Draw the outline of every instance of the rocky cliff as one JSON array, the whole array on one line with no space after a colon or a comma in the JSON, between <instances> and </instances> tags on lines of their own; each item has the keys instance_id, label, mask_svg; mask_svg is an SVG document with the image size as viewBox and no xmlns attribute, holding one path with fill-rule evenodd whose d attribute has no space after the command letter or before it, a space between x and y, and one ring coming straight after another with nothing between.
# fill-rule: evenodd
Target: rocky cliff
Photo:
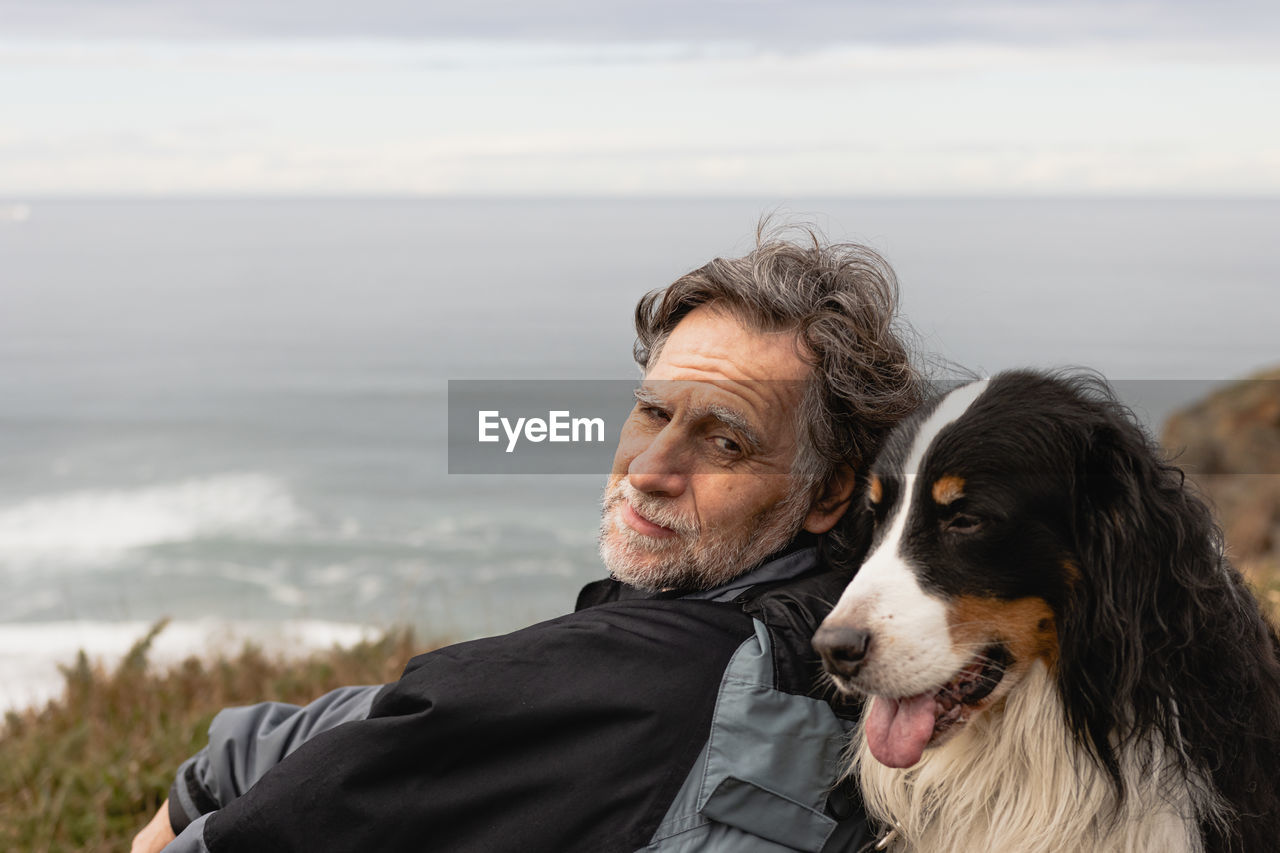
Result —
<instances>
[{"instance_id":1,"label":"rocky cliff","mask_svg":"<svg viewBox=\"0 0 1280 853\"><path fill-rule=\"evenodd\" d=\"M1280 610L1280 367L1232 384L1167 418L1161 442L1214 505L1225 534L1231 560L1245 573L1274 608Z\"/></svg>"}]
</instances>

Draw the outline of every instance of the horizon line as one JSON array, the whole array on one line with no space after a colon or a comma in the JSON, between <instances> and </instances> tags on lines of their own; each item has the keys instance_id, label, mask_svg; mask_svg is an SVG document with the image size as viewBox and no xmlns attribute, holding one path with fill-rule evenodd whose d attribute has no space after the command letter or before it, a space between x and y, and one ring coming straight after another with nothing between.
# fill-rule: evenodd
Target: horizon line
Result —
<instances>
[{"instance_id":1,"label":"horizon line","mask_svg":"<svg viewBox=\"0 0 1280 853\"><path fill-rule=\"evenodd\" d=\"M1280 202L1280 191L1261 193L1224 192L1173 192L1019 193L839 193L792 194L762 193L655 194L605 193L465 193L327 192L184 191L180 192L61 192L13 193L0 190L0 207L45 202L138 201L259 201L270 202L321 201L487 202L745 202L783 204L799 201L838 202L894 202L1051 201L1058 202L1081 201L1207 201Z\"/></svg>"}]
</instances>

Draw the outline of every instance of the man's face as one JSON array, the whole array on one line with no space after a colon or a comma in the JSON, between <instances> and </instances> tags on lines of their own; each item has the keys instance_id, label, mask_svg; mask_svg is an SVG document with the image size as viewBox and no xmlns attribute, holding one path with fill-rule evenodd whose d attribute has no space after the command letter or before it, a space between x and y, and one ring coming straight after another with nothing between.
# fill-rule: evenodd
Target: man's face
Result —
<instances>
[{"instance_id":1,"label":"man's face","mask_svg":"<svg viewBox=\"0 0 1280 853\"><path fill-rule=\"evenodd\" d=\"M786 544L810 520L808 488L794 482L790 472L797 450L795 415L809 367L798 357L792 333L766 334L749 330L729 314L703 306L688 314L673 330L637 392L637 403L623 428L604 499L599 549L607 566L616 579L645 590L711 588L734 578Z\"/></svg>"}]
</instances>

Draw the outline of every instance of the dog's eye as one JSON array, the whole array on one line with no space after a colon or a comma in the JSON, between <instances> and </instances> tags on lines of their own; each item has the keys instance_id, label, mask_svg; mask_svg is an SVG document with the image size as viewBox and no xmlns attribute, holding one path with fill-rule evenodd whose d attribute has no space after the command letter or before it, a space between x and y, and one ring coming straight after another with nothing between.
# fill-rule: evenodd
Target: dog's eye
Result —
<instances>
[{"instance_id":1,"label":"dog's eye","mask_svg":"<svg viewBox=\"0 0 1280 853\"><path fill-rule=\"evenodd\" d=\"M978 531L982 526L982 520L976 516L969 514L959 513L944 522L944 530L951 533L962 534L969 534Z\"/></svg>"}]
</instances>

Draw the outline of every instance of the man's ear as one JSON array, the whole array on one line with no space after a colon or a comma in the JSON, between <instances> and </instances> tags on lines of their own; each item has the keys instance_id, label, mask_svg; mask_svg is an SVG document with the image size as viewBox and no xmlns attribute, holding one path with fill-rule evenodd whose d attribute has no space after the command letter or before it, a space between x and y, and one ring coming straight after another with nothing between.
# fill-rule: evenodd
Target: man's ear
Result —
<instances>
[{"instance_id":1,"label":"man's ear","mask_svg":"<svg viewBox=\"0 0 1280 853\"><path fill-rule=\"evenodd\" d=\"M856 483L856 473L850 466L842 464L827 481L805 519L803 526L805 530L815 534L827 533L840 519L849 508Z\"/></svg>"}]
</instances>

